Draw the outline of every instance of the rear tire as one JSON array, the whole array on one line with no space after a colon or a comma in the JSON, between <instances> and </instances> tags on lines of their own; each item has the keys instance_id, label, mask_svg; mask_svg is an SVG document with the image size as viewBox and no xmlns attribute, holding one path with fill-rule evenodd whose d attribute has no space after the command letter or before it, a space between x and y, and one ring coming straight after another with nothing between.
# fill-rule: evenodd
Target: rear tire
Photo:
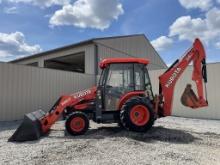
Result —
<instances>
[{"instance_id":1,"label":"rear tire","mask_svg":"<svg viewBox=\"0 0 220 165\"><path fill-rule=\"evenodd\" d=\"M65 123L65 127L67 131L70 135L76 136L77 135L81 135L83 134L88 130L89 126L89 120L86 114L82 112L74 112L70 114L67 118Z\"/></svg>"},{"instance_id":2,"label":"rear tire","mask_svg":"<svg viewBox=\"0 0 220 165\"><path fill-rule=\"evenodd\" d=\"M149 99L147 98L139 97L135 97L130 99L122 106L122 108L120 112L120 118L121 122L125 128L132 131L141 132L145 132L151 128L153 126L154 122L154 114L152 105Z\"/></svg>"}]
</instances>

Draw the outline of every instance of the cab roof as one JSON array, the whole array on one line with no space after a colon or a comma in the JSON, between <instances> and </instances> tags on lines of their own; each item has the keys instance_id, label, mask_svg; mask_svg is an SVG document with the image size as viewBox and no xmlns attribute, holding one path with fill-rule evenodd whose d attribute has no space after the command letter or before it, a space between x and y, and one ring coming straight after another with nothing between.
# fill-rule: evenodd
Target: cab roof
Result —
<instances>
[{"instance_id":1,"label":"cab roof","mask_svg":"<svg viewBox=\"0 0 220 165\"><path fill-rule=\"evenodd\" d=\"M109 64L116 63L138 63L146 65L150 62L149 61L148 59L140 58L109 58L102 60L99 65L100 68L102 69L106 68Z\"/></svg>"}]
</instances>

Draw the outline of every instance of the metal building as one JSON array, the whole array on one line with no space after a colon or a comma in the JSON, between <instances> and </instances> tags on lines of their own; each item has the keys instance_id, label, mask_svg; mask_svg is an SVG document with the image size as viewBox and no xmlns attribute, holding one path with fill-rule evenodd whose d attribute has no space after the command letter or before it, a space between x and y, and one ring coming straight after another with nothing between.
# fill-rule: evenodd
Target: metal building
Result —
<instances>
[{"instance_id":1,"label":"metal building","mask_svg":"<svg viewBox=\"0 0 220 165\"><path fill-rule=\"evenodd\" d=\"M101 38L97 38L88 40L74 44L59 48L48 51L30 56L11 61L11 63L22 64L41 67L48 68L84 73L89 74L93 74L97 75L99 73L98 64L101 60L105 58L118 57L138 57L147 58L152 62L149 66L149 70L168 68L164 62L160 57L144 34L139 35L119 36L113 37Z\"/></svg>"},{"instance_id":2,"label":"metal building","mask_svg":"<svg viewBox=\"0 0 220 165\"><path fill-rule=\"evenodd\" d=\"M14 60L9 63L0 63L0 121L6 121L22 119L24 114L30 112L40 109L47 111L61 95L71 93L88 88L96 84L96 78L100 72L98 64L103 58L118 57L138 57L147 58L152 62L148 65L149 70L165 69L167 66L152 46L147 38L143 35L132 35L128 36L121 36L105 38L98 38L89 40L63 47L19 59Z\"/></svg>"}]
</instances>

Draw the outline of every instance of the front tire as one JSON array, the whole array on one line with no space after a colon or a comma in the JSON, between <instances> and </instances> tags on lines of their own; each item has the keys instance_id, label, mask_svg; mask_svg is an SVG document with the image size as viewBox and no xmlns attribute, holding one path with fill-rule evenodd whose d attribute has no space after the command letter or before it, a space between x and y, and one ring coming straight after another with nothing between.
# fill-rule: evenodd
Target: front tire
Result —
<instances>
[{"instance_id":1,"label":"front tire","mask_svg":"<svg viewBox=\"0 0 220 165\"><path fill-rule=\"evenodd\" d=\"M67 131L70 135L76 136L77 135L81 135L83 134L88 130L89 126L89 120L86 114L82 112L74 112L70 114L67 118L65 123L65 127Z\"/></svg>"},{"instance_id":2,"label":"front tire","mask_svg":"<svg viewBox=\"0 0 220 165\"><path fill-rule=\"evenodd\" d=\"M154 114L151 102L150 101L148 98L139 97L135 97L130 99L122 106L122 108L120 112L120 118L121 122L125 128L132 131L141 132L145 132L151 128L153 126L154 122Z\"/></svg>"}]
</instances>

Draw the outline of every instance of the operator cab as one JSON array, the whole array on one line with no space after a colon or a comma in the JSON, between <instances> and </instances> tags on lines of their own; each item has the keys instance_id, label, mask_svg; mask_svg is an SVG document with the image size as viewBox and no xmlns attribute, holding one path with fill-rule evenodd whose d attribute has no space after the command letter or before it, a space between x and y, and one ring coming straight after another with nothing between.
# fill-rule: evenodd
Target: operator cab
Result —
<instances>
[{"instance_id":1,"label":"operator cab","mask_svg":"<svg viewBox=\"0 0 220 165\"><path fill-rule=\"evenodd\" d=\"M144 92L150 100L153 100L153 95L152 88L148 72L146 66L149 62L149 61L145 59L135 58L120 58L114 59L107 59L103 60L100 64L100 69L101 67L102 71L98 87L98 93L102 96L98 96L97 101L97 103L101 104L98 108L99 110L99 107L104 110L107 111L114 111L118 110L118 106L122 98L123 97L127 94L131 93L132 92Z\"/></svg>"}]
</instances>

